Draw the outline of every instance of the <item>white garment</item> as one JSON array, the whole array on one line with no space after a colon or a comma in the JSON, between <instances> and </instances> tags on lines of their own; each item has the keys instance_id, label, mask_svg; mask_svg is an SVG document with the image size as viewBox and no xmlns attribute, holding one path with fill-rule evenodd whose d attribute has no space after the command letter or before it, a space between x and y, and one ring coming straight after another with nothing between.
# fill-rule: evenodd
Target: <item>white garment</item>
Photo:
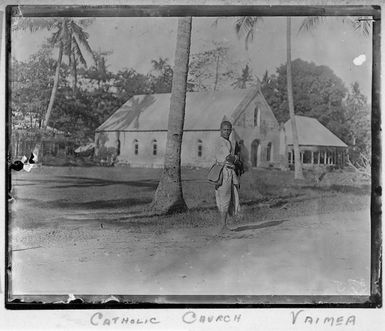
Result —
<instances>
[{"instance_id":1,"label":"white garment","mask_svg":"<svg viewBox=\"0 0 385 331\"><path fill-rule=\"evenodd\" d=\"M229 168L233 165L225 160L227 156L233 153L232 145L230 141L222 137L218 137L215 143L215 149L214 153L215 157L215 162L225 165L223 169L223 178L222 185L216 188L215 192L217 207L220 212L227 212L231 215L236 215L240 211L239 196L238 190L236 185L239 185L239 179L235 172L233 167Z\"/></svg>"}]
</instances>

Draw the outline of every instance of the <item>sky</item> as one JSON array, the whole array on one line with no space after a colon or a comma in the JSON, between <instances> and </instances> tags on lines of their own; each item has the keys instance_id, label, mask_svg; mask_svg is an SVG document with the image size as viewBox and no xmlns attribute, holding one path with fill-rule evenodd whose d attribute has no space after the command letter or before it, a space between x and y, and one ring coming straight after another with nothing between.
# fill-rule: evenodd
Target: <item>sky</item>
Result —
<instances>
[{"instance_id":1,"label":"sky","mask_svg":"<svg viewBox=\"0 0 385 331\"><path fill-rule=\"evenodd\" d=\"M158 17L154 18L112 17L108 18L95 18L93 22L86 30L89 34L89 43L94 50L111 51L107 58L107 63L111 71L115 72L124 68L133 68L140 73L147 73L151 68L151 60L161 57L169 59L169 63L173 65L176 40L177 18ZM359 83L361 90L370 100L371 90L371 35L367 37L356 31L347 23L342 23L342 18L327 18L311 32L297 32L304 17L294 17L292 21L292 60L299 58L320 65L327 65L343 80L347 89L355 80ZM261 79L266 69L270 74L275 72L277 67L286 62L286 17L264 17L262 21L258 23L254 38L246 51L244 40L240 40L236 35L234 27L235 17L221 18L215 25L215 17L193 17L192 28L191 53L195 53L205 50L214 48L214 43L220 42L229 47L231 60L239 66L238 71L248 63L253 73ZM35 32L17 31L12 34L12 55L19 60L25 60L38 49L50 34L42 31Z\"/></svg>"}]
</instances>

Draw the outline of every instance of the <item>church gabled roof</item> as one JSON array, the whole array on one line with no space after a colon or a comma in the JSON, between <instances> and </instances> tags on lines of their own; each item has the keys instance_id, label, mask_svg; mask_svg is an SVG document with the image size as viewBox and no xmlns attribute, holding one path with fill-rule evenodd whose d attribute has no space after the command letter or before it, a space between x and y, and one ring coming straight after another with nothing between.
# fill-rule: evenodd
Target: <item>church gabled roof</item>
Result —
<instances>
[{"instance_id":1,"label":"church gabled roof","mask_svg":"<svg viewBox=\"0 0 385 331\"><path fill-rule=\"evenodd\" d=\"M314 118L296 115L296 124L298 135L299 145L323 146L344 147L348 146L339 138L324 126L316 119ZM286 136L286 143L289 145L293 145L291 123L290 118L284 125Z\"/></svg>"},{"instance_id":2,"label":"church gabled roof","mask_svg":"<svg viewBox=\"0 0 385 331\"><path fill-rule=\"evenodd\" d=\"M256 88L252 89L238 89L221 91L197 92L186 92L186 99L184 130L219 130L220 122L225 118L231 120L234 112L245 99L253 98L256 94ZM163 94L141 95L134 96L130 99L109 118L101 125L95 131L117 131L121 130L130 131L142 130L147 131L164 130L168 130L168 118L170 106L170 101L171 93Z\"/></svg>"}]
</instances>

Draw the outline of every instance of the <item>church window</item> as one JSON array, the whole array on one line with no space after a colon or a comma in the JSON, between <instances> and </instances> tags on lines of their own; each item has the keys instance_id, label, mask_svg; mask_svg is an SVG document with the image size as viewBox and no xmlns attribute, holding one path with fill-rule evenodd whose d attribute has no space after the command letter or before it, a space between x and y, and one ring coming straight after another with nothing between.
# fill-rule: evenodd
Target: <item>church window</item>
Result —
<instances>
[{"instance_id":1,"label":"church window","mask_svg":"<svg viewBox=\"0 0 385 331\"><path fill-rule=\"evenodd\" d=\"M272 161L272 144L270 141L267 145L267 148L266 161Z\"/></svg>"},{"instance_id":2,"label":"church window","mask_svg":"<svg viewBox=\"0 0 385 331\"><path fill-rule=\"evenodd\" d=\"M153 155L156 156L157 154L157 141L154 139L152 143L153 151Z\"/></svg>"},{"instance_id":3,"label":"church window","mask_svg":"<svg viewBox=\"0 0 385 331\"><path fill-rule=\"evenodd\" d=\"M255 127L259 127L260 125L260 110L258 106L256 106L256 108L254 110L254 125Z\"/></svg>"},{"instance_id":4,"label":"church window","mask_svg":"<svg viewBox=\"0 0 385 331\"><path fill-rule=\"evenodd\" d=\"M198 157L202 157L203 152L203 148L202 144L203 144L202 140L198 140Z\"/></svg>"},{"instance_id":5,"label":"church window","mask_svg":"<svg viewBox=\"0 0 385 331\"><path fill-rule=\"evenodd\" d=\"M138 155L139 151L139 143L137 139L135 139L134 142L134 154L137 155Z\"/></svg>"}]
</instances>

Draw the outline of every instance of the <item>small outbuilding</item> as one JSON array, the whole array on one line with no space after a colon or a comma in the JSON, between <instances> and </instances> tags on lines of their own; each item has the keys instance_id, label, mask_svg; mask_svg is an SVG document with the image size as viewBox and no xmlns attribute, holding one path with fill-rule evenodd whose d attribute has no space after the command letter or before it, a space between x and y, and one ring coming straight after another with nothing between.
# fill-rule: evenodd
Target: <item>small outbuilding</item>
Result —
<instances>
[{"instance_id":1,"label":"small outbuilding","mask_svg":"<svg viewBox=\"0 0 385 331\"><path fill-rule=\"evenodd\" d=\"M346 158L348 146L339 138L314 118L296 115L296 124L302 165L306 168L330 166L343 167ZM290 167L294 165L294 155L293 148L292 127L291 122L289 119L280 130L280 153L284 161L286 166Z\"/></svg>"}]
</instances>

